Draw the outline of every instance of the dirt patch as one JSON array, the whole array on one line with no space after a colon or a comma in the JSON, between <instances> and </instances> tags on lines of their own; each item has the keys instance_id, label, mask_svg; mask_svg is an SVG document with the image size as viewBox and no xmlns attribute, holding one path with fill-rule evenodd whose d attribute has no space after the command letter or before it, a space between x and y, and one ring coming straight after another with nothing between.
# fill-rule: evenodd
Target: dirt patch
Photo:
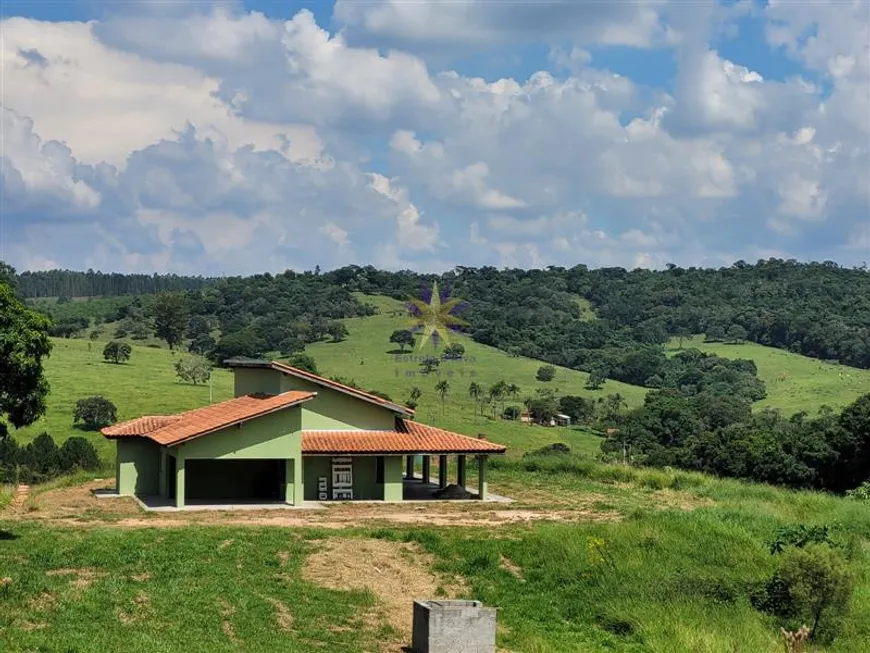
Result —
<instances>
[{"instance_id":1,"label":"dirt patch","mask_svg":"<svg viewBox=\"0 0 870 653\"><path fill-rule=\"evenodd\" d=\"M218 603L219 612L223 620L221 626L222 632L226 635L228 639L234 642L238 641L232 624L228 619L235 614L235 609L228 602L221 598Z\"/></svg>"},{"instance_id":2,"label":"dirt patch","mask_svg":"<svg viewBox=\"0 0 870 653\"><path fill-rule=\"evenodd\" d=\"M148 572L142 572L144 573L136 574L132 575L132 579L137 582L146 582L151 579L152 575Z\"/></svg>"},{"instance_id":3,"label":"dirt patch","mask_svg":"<svg viewBox=\"0 0 870 653\"><path fill-rule=\"evenodd\" d=\"M223 541L219 544L217 548L218 550L222 550L230 546L235 541L232 539L228 539Z\"/></svg>"},{"instance_id":4,"label":"dirt patch","mask_svg":"<svg viewBox=\"0 0 870 653\"><path fill-rule=\"evenodd\" d=\"M447 582L429 571L435 559L415 544L373 539L336 538L325 542L322 547L307 558L302 570L302 577L307 581L335 590L369 590L378 600L378 616L386 620L400 635L403 643L409 641L412 621L412 603L415 598L435 598L442 589L451 597L461 594L465 588L455 580Z\"/></svg>"},{"instance_id":5,"label":"dirt patch","mask_svg":"<svg viewBox=\"0 0 870 653\"><path fill-rule=\"evenodd\" d=\"M35 611L47 611L52 609L58 602L56 595L49 592L43 592L38 595L29 601L29 607Z\"/></svg>"},{"instance_id":6,"label":"dirt patch","mask_svg":"<svg viewBox=\"0 0 870 653\"><path fill-rule=\"evenodd\" d=\"M83 515L99 519L103 517L114 518L118 516L141 514L141 508L131 497L109 498L97 498L94 494L95 490L112 489L115 483L103 479L70 487L53 489L43 492L31 492L28 504L35 512L30 516L42 519L52 519L75 518L82 519Z\"/></svg>"},{"instance_id":7,"label":"dirt patch","mask_svg":"<svg viewBox=\"0 0 870 653\"><path fill-rule=\"evenodd\" d=\"M119 621L123 624L128 625L136 623L143 620L149 619L153 613L150 597L146 592L140 592L133 600L128 612L119 608L117 612Z\"/></svg>"},{"instance_id":8,"label":"dirt patch","mask_svg":"<svg viewBox=\"0 0 870 653\"><path fill-rule=\"evenodd\" d=\"M285 632L291 632L293 629L293 616L286 604L279 600L272 598L268 598L267 601L275 608L275 618L279 629Z\"/></svg>"},{"instance_id":9,"label":"dirt patch","mask_svg":"<svg viewBox=\"0 0 870 653\"><path fill-rule=\"evenodd\" d=\"M70 581L70 586L75 589L80 590L84 590L88 588L99 578L105 575L105 572L100 572L93 569L86 568L74 569L70 568L45 571L47 576L67 576L72 577Z\"/></svg>"},{"instance_id":10,"label":"dirt patch","mask_svg":"<svg viewBox=\"0 0 870 653\"><path fill-rule=\"evenodd\" d=\"M500 567L522 582L525 582L525 580L522 569L507 557L501 554L500 559Z\"/></svg>"},{"instance_id":11,"label":"dirt patch","mask_svg":"<svg viewBox=\"0 0 870 653\"><path fill-rule=\"evenodd\" d=\"M291 555L287 552L279 552L275 555L277 555L279 562L281 566L286 566L288 563Z\"/></svg>"},{"instance_id":12,"label":"dirt patch","mask_svg":"<svg viewBox=\"0 0 870 653\"><path fill-rule=\"evenodd\" d=\"M45 629L49 626L44 623L36 623L28 621L22 621L20 624L20 629L26 632L31 632L37 630L41 630Z\"/></svg>"}]
</instances>

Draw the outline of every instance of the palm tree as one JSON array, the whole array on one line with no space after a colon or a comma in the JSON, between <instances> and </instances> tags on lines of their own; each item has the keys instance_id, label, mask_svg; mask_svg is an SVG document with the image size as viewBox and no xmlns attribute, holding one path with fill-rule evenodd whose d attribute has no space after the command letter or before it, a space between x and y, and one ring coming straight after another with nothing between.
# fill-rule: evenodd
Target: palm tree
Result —
<instances>
[{"instance_id":1,"label":"palm tree","mask_svg":"<svg viewBox=\"0 0 870 653\"><path fill-rule=\"evenodd\" d=\"M482 388L477 382L472 382L469 387L468 391L468 395L476 405L480 406L480 399L483 393Z\"/></svg>"},{"instance_id":2,"label":"palm tree","mask_svg":"<svg viewBox=\"0 0 870 653\"><path fill-rule=\"evenodd\" d=\"M449 388L449 382L446 380L441 380L436 384L435 389L439 394L441 399L442 407L442 414L444 411L444 407L446 395L448 394Z\"/></svg>"},{"instance_id":3,"label":"palm tree","mask_svg":"<svg viewBox=\"0 0 870 653\"><path fill-rule=\"evenodd\" d=\"M506 394L510 396L513 401L516 401L521 391L520 387L518 385L511 383L506 388Z\"/></svg>"},{"instance_id":4,"label":"palm tree","mask_svg":"<svg viewBox=\"0 0 870 653\"><path fill-rule=\"evenodd\" d=\"M608 422L614 422L618 419L621 408L627 408L627 404L623 397L620 393L614 393L608 395L604 403L605 411L605 415Z\"/></svg>"}]
</instances>

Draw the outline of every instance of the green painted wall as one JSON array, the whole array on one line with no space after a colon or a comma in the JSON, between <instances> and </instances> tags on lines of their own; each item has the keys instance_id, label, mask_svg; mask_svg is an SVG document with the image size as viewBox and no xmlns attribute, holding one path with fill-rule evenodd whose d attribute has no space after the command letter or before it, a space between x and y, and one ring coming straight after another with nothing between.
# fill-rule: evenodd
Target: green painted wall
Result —
<instances>
[{"instance_id":1,"label":"green painted wall","mask_svg":"<svg viewBox=\"0 0 870 653\"><path fill-rule=\"evenodd\" d=\"M387 501L401 501L403 498L403 456L387 456L384 460L384 476L383 499Z\"/></svg>"},{"instance_id":2,"label":"green painted wall","mask_svg":"<svg viewBox=\"0 0 870 653\"><path fill-rule=\"evenodd\" d=\"M267 394L277 394L281 392L281 373L275 370L258 368L249 368L239 367L234 369L234 396L238 397L243 395L260 393Z\"/></svg>"},{"instance_id":3,"label":"green painted wall","mask_svg":"<svg viewBox=\"0 0 870 653\"><path fill-rule=\"evenodd\" d=\"M301 439L300 430L301 418L300 407L295 406L267 415L253 419L238 426L233 426L179 445L174 449L181 449L185 459L207 458L218 459L298 459L301 453Z\"/></svg>"},{"instance_id":4,"label":"green painted wall","mask_svg":"<svg viewBox=\"0 0 870 653\"><path fill-rule=\"evenodd\" d=\"M309 430L384 429L391 430L395 428L395 417L393 412L387 409L316 384L288 375L282 375L280 392L295 390L317 392L317 397L301 405L303 414L302 421L302 429Z\"/></svg>"},{"instance_id":5,"label":"green painted wall","mask_svg":"<svg viewBox=\"0 0 870 653\"><path fill-rule=\"evenodd\" d=\"M307 501L318 501L318 478L321 476L327 476L327 490L331 497L331 458L327 457L309 456L304 456L303 461L304 489L304 499Z\"/></svg>"},{"instance_id":6,"label":"green painted wall","mask_svg":"<svg viewBox=\"0 0 870 653\"><path fill-rule=\"evenodd\" d=\"M353 482L353 496L355 500L382 500L385 496L385 486L377 482L378 456L358 456L352 458ZM332 496L332 458L327 456L304 456L303 461L304 483L304 498L308 501L319 501L318 478L324 475L327 479L327 493L330 501ZM402 500L402 456L384 457L384 480L388 483L387 492L390 496L389 500Z\"/></svg>"},{"instance_id":7,"label":"green painted wall","mask_svg":"<svg viewBox=\"0 0 870 653\"><path fill-rule=\"evenodd\" d=\"M117 459L116 468L116 484L118 493L127 496L134 494L141 495L158 495L160 491L160 446L148 439L135 437L123 437L116 440Z\"/></svg>"}]
</instances>

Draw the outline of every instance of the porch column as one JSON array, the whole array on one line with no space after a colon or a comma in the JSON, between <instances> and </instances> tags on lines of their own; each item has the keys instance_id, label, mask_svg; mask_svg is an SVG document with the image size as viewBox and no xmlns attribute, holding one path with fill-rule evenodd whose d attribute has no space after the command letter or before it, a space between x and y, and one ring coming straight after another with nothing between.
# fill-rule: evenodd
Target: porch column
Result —
<instances>
[{"instance_id":1,"label":"porch column","mask_svg":"<svg viewBox=\"0 0 870 653\"><path fill-rule=\"evenodd\" d=\"M466 470L466 455L462 454L457 456L457 483L460 487L465 488L466 486L467 475Z\"/></svg>"},{"instance_id":2,"label":"porch column","mask_svg":"<svg viewBox=\"0 0 870 653\"><path fill-rule=\"evenodd\" d=\"M444 489L447 485L448 481L447 477L448 461L448 455L439 455L439 488Z\"/></svg>"},{"instance_id":3,"label":"porch column","mask_svg":"<svg viewBox=\"0 0 870 653\"><path fill-rule=\"evenodd\" d=\"M304 466L303 457L300 455L294 459L294 505L301 506L304 501Z\"/></svg>"},{"instance_id":4,"label":"porch column","mask_svg":"<svg viewBox=\"0 0 870 653\"><path fill-rule=\"evenodd\" d=\"M178 447L176 458L176 507L180 509L185 506L185 467L184 452L182 447Z\"/></svg>"},{"instance_id":5,"label":"porch column","mask_svg":"<svg viewBox=\"0 0 870 653\"><path fill-rule=\"evenodd\" d=\"M423 465L422 463L423 470L422 474L423 482L428 484L430 480L431 466L431 457L428 455L424 455L423 458Z\"/></svg>"},{"instance_id":6,"label":"porch column","mask_svg":"<svg viewBox=\"0 0 870 653\"><path fill-rule=\"evenodd\" d=\"M402 456L386 456L384 459L383 501L401 501L403 497L402 466Z\"/></svg>"},{"instance_id":7,"label":"porch column","mask_svg":"<svg viewBox=\"0 0 870 653\"><path fill-rule=\"evenodd\" d=\"M170 483L168 467L168 452L166 447L161 446L160 451L159 484L159 496L163 499L169 499L169 489Z\"/></svg>"},{"instance_id":8,"label":"porch column","mask_svg":"<svg viewBox=\"0 0 870 653\"><path fill-rule=\"evenodd\" d=\"M408 455L406 458L406 477L409 481L414 478L414 456Z\"/></svg>"},{"instance_id":9,"label":"porch column","mask_svg":"<svg viewBox=\"0 0 870 653\"><path fill-rule=\"evenodd\" d=\"M478 478L478 492L479 500L486 500L488 495L487 470L487 455L479 455L478 458L479 463Z\"/></svg>"},{"instance_id":10,"label":"porch column","mask_svg":"<svg viewBox=\"0 0 870 653\"><path fill-rule=\"evenodd\" d=\"M292 505L295 503L295 478L294 459L285 459L285 494L284 499L285 503Z\"/></svg>"}]
</instances>

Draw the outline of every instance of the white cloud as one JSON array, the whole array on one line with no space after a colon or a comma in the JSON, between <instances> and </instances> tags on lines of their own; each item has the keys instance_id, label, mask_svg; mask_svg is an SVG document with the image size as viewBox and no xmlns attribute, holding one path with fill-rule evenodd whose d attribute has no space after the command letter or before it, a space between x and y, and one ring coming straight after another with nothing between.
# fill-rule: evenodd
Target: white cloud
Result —
<instances>
[{"instance_id":1,"label":"white cloud","mask_svg":"<svg viewBox=\"0 0 870 653\"><path fill-rule=\"evenodd\" d=\"M250 271L320 263L323 268L351 261L431 269L443 264L607 265L719 264L768 252L836 253L856 257L870 200L870 96L867 18L850 6L752 9L693 5L681 14L660 3L550 3L545 6L475 2L412 4L380 1L336 5L337 33L329 33L305 10L283 22L238 6L146 5L138 13L90 23L51 23L15 18L4 21L1 66L6 81L3 190L10 212L7 249L19 263L164 269ZM768 40L804 66L803 77L762 78L763 60L722 55L710 38L734 30L720 21L723 14L768 22ZM672 46L679 67L673 93L595 67L601 43ZM482 78L464 71L489 72L485 59L466 59L461 73L432 62L478 49L509 62L513 42L543 44L556 70Z\"/></svg>"}]
</instances>

